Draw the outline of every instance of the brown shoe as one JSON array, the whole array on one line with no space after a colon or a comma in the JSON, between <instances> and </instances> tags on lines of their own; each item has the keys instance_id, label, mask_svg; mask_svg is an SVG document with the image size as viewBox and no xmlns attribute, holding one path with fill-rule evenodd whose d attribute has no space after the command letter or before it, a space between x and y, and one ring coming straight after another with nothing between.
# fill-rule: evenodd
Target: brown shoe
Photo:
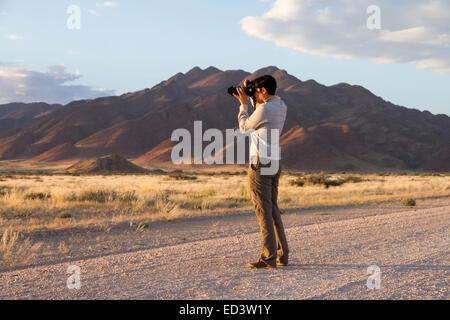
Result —
<instances>
[{"instance_id":1,"label":"brown shoe","mask_svg":"<svg viewBox=\"0 0 450 320\"><path fill-rule=\"evenodd\" d=\"M278 266L284 267L288 265L289 264L284 262L278 261L277 263L277 267Z\"/></svg>"},{"instance_id":2,"label":"brown shoe","mask_svg":"<svg viewBox=\"0 0 450 320\"><path fill-rule=\"evenodd\" d=\"M263 269L261 268L269 269L276 268L276 266L271 265L265 262L260 260L260 261L252 263L250 263L247 265L249 268L256 269Z\"/></svg>"}]
</instances>

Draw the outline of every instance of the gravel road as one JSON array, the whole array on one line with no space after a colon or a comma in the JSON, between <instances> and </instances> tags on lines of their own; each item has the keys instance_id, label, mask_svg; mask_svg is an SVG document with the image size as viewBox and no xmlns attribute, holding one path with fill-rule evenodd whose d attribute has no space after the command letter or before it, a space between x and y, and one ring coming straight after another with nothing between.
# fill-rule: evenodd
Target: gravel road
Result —
<instances>
[{"instance_id":1,"label":"gravel road","mask_svg":"<svg viewBox=\"0 0 450 320\"><path fill-rule=\"evenodd\" d=\"M246 267L247 263L256 260L261 245L259 233L253 228L241 228L236 232L231 231L225 236L181 243L143 250L6 272L0 273L0 299L445 299L449 299L450 271L449 249L450 239L450 204L436 207L401 209L384 214L368 214L361 217L293 226L285 225L291 252L290 265L272 270L251 270ZM81 288L71 290L67 288L68 268L73 264L81 269ZM368 267L373 265L379 266L380 288L368 289ZM243 223L250 223L248 219L243 219Z\"/></svg>"}]
</instances>

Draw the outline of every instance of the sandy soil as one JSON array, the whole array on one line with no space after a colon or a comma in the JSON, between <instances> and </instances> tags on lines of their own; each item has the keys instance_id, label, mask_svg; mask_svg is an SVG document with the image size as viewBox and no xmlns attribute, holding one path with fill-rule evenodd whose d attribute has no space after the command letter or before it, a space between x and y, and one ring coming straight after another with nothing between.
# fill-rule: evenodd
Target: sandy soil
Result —
<instances>
[{"instance_id":1,"label":"sandy soil","mask_svg":"<svg viewBox=\"0 0 450 320\"><path fill-rule=\"evenodd\" d=\"M448 254L450 246L450 197L436 201L430 201L411 208L392 205L316 209L288 212L283 217L291 250L290 265L272 270L250 270L245 265L257 259L261 245L259 230L254 216L249 213L228 216L210 217L151 224L141 240L146 248L98 256L72 257L63 262L42 263L25 269L0 272L0 299L449 299L450 275L450 259ZM81 290L69 290L66 283L69 276L66 269L74 264L81 269ZM377 265L381 271L380 289L369 290L367 286L367 267Z\"/></svg>"}]
</instances>

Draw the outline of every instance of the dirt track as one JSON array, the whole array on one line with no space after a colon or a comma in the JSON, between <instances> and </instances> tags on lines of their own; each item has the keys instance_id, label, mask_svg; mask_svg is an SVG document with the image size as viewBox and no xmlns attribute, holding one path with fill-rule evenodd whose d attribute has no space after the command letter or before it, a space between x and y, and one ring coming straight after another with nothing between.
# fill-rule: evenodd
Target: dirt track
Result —
<instances>
[{"instance_id":1,"label":"dirt track","mask_svg":"<svg viewBox=\"0 0 450 320\"><path fill-rule=\"evenodd\" d=\"M224 236L163 246L144 250L0 273L0 299L232 299L449 299L450 275L450 261L448 253L450 246L450 205L448 201L444 205L421 208L394 208L381 213L372 208L363 208L364 215L337 220L319 221L315 223L290 226L288 216L284 217L291 254L290 266L273 270L248 270L246 264L256 259L260 245L260 234L254 227L254 221L245 216L241 217L240 227ZM72 265L80 266L81 272L81 290L68 290L66 283L68 277L67 268ZM381 273L381 288L372 290L367 289L367 268L372 265L380 266ZM194 234L199 229L192 226L196 222L185 224Z\"/></svg>"}]
</instances>

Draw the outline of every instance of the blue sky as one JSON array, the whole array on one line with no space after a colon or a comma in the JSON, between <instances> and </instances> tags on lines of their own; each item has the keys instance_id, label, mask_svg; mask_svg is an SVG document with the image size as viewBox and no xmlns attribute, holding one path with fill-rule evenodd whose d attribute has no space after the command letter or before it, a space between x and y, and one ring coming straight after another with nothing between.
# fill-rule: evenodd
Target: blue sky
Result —
<instances>
[{"instance_id":1,"label":"blue sky","mask_svg":"<svg viewBox=\"0 0 450 320\"><path fill-rule=\"evenodd\" d=\"M257 0L237 1L198 0L186 1L144 1L136 0L120 1L50 1L0 0L0 88L0 103L36 100L65 103L72 98L88 98L108 94L121 94L153 86L178 72L185 72L195 66L203 68L214 66L222 70L241 69L251 72L266 66L274 65L303 80L313 79L327 86L342 82L362 85L377 95L398 105L450 115L450 70L446 56L450 56L445 30L447 16L442 12L446 1L430 0L430 10L425 10L412 2L398 1L395 8L381 2L382 30L373 31L365 30L367 15L363 6L348 7L348 1L318 1L315 7L306 7L303 0L288 0L266 1ZM66 12L69 5L77 5L81 10L81 29L71 31L65 26L70 15ZM400 10L409 10L402 22ZM316 15L321 24L307 20ZM383 57L383 63L373 61ZM425 12L427 16L420 16L419 12ZM344 23L336 17L349 21ZM358 26L350 25L353 20ZM347 40L341 41L342 34Z\"/></svg>"}]
</instances>

